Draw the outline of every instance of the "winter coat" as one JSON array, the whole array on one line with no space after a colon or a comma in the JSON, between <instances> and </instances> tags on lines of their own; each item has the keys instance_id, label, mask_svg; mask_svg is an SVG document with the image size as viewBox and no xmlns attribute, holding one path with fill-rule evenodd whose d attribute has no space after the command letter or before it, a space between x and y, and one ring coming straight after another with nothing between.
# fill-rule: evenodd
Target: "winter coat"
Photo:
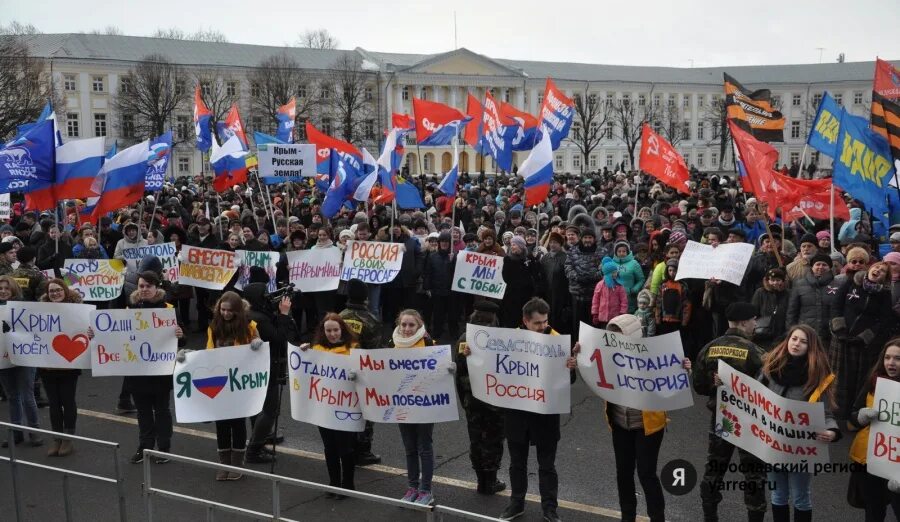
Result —
<instances>
[{"instance_id":1,"label":"winter coat","mask_svg":"<svg viewBox=\"0 0 900 522\"><path fill-rule=\"evenodd\" d=\"M517 256L507 255L503 262L502 276L506 286L499 315L501 327L510 328L515 328L521 323L522 309L525 303L536 295L536 280L540 280L540 268L535 260L527 256Z\"/></svg>"},{"instance_id":2,"label":"winter coat","mask_svg":"<svg viewBox=\"0 0 900 522\"><path fill-rule=\"evenodd\" d=\"M124 379L124 387L128 392L138 394L166 394L173 389L172 379L172 375L164 376L126 376ZM172 305L166 302L166 294L164 290L158 289L156 295L151 299L145 301L140 299L138 291L133 292L128 299L128 308L173 308ZM186 345L186 338L183 337L177 341L180 348ZM179 322L179 326L183 329L183 325Z\"/></svg>"},{"instance_id":3,"label":"winter coat","mask_svg":"<svg viewBox=\"0 0 900 522\"><path fill-rule=\"evenodd\" d=\"M569 291L572 296L583 301L591 299L596 285L601 278L601 262L605 254L604 250L597 245L592 251L586 251L580 243L568 251L565 264L565 273L569 283Z\"/></svg>"},{"instance_id":4,"label":"winter coat","mask_svg":"<svg viewBox=\"0 0 900 522\"><path fill-rule=\"evenodd\" d=\"M453 274L455 267L455 256L452 255L449 250L439 250L429 254L425 262L424 269L423 288L434 296L446 297L450 295Z\"/></svg>"},{"instance_id":5,"label":"winter coat","mask_svg":"<svg viewBox=\"0 0 900 522\"><path fill-rule=\"evenodd\" d=\"M65 259L74 258L71 241L60 236L59 245L59 253L56 252L56 242L52 240L48 239L38 247L35 266L42 270L47 270L54 269L56 274L59 274L64 265Z\"/></svg>"},{"instance_id":6,"label":"winter coat","mask_svg":"<svg viewBox=\"0 0 900 522\"><path fill-rule=\"evenodd\" d=\"M825 419L825 429L833 431L836 435L835 442L841 438L841 432L836 421L831 402L826 392L829 387L835 385L836 375L832 374L823 379L812 393L807 393L804 389L804 385L798 385L794 386L782 384L777 377L770 376L764 372L760 372L756 379L771 391L780 396L788 399L812 403L821 402L824 404Z\"/></svg>"},{"instance_id":7,"label":"winter coat","mask_svg":"<svg viewBox=\"0 0 900 522\"><path fill-rule=\"evenodd\" d=\"M603 279L596 284L592 300L591 313L592 320L596 323L606 323L615 317L628 313L628 299L625 287L621 284L615 284L612 289L608 287Z\"/></svg>"},{"instance_id":8,"label":"winter coat","mask_svg":"<svg viewBox=\"0 0 900 522\"><path fill-rule=\"evenodd\" d=\"M243 296L250 305L249 319L256 323L257 331L261 340L269 343L270 363L271 374L278 379L283 379L287 374L287 343L298 344L300 337L298 329L290 313L285 315L276 310L272 310L265 297L267 290L265 283L251 283L243 288Z\"/></svg>"},{"instance_id":9,"label":"winter coat","mask_svg":"<svg viewBox=\"0 0 900 522\"><path fill-rule=\"evenodd\" d=\"M561 332L571 332L571 296L569 292L569 282L566 277L565 266L567 255L563 250L555 253L549 252L541 257L540 266L543 272L542 280L543 284L540 290L541 296L550 304L550 323Z\"/></svg>"},{"instance_id":10,"label":"winter coat","mask_svg":"<svg viewBox=\"0 0 900 522\"><path fill-rule=\"evenodd\" d=\"M754 341L761 347L767 350L771 348L780 341L786 330L787 326L786 322L789 292L785 289L777 293L767 280L763 280L763 286L754 293L751 302L757 311L757 320L767 317L771 317L770 335L766 336L754 335Z\"/></svg>"},{"instance_id":11,"label":"winter coat","mask_svg":"<svg viewBox=\"0 0 900 522\"><path fill-rule=\"evenodd\" d=\"M659 291L655 300L656 325L666 324L669 325L687 326L691 318L692 304L690 300L689 289L684 282L667 279L659 286Z\"/></svg>"},{"instance_id":12,"label":"winter coat","mask_svg":"<svg viewBox=\"0 0 900 522\"><path fill-rule=\"evenodd\" d=\"M623 257L614 256L613 260L619 267L617 278L625 288L628 299L628 313L633 312L637 307L637 295L644 286L645 276L639 263L634 259L633 254L630 253Z\"/></svg>"},{"instance_id":13,"label":"winter coat","mask_svg":"<svg viewBox=\"0 0 900 522\"><path fill-rule=\"evenodd\" d=\"M826 346L831 337L829 325L833 303L837 288L831 285L834 279L833 275L829 270L821 277L816 277L811 273L807 273L805 277L796 280L789 296L786 323L788 325L806 324L816 330L821 339Z\"/></svg>"}]
</instances>

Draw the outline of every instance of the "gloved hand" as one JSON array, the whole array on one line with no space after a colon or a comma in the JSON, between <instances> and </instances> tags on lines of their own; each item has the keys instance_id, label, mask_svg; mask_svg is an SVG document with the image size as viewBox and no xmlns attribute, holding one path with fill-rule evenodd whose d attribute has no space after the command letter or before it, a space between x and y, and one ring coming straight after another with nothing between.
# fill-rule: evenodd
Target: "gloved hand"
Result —
<instances>
[{"instance_id":1,"label":"gloved hand","mask_svg":"<svg viewBox=\"0 0 900 522\"><path fill-rule=\"evenodd\" d=\"M350 370L347 375L348 379L352 382L355 382L357 378L357 372Z\"/></svg>"},{"instance_id":2,"label":"gloved hand","mask_svg":"<svg viewBox=\"0 0 900 522\"><path fill-rule=\"evenodd\" d=\"M181 363L185 362L187 353L195 350L185 349L179 349L176 354L176 362Z\"/></svg>"},{"instance_id":3,"label":"gloved hand","mask_svg":"<svg viewBox=\"0 0 900 522\"><path fill-rule=\"evenodd\" d=\"M893 479L888 482L888 489L892 492L896 494L900 494L900 480L894 479Z\"/></svg>"},{"instance_id":4,"label":"gloved hand","mask_svg":"<svg viewBox=\"0 0 900 522\"><path fill-rule=\"evenodd\" d=\"M262 340L258 338L254 338L250 343L250 347L252 351L258 351L261 347L263 345L263 341Z\"/></svg>"},{"instance_id":5,"label":"gloved hand","mask_svg":"<svg viewBox=\"0 0 900 522\"><path fill-rule=\"evenodd\" d=\"M878 419L878 411L873 408L863 408L858 411L857 420L860 426L867 426L874 420Z\"/></svg>"},{"instance_id":6,"label":"gloved hand","mask_svg":"<svg viewBox=\"0 0 900 522\"><path fill-rule=\"evenodd\" d=\"M457 366L455 362L451 362L448 367L447 370L451 375L455 375L457 368Z\"/></svg>"}]
</instances>

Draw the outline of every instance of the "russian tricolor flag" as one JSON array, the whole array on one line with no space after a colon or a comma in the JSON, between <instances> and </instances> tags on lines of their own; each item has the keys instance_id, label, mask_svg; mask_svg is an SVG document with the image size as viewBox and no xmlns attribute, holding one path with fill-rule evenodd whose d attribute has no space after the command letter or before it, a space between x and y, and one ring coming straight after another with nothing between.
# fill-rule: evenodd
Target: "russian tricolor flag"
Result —
<instances>
[{"instance_id":1,"label":"russian tricolor flag","mask_svg":"<svg viewBox=\"0 0 900 522\"><path fill-rule=\"evenodd\" d=\"M379 170L379 166L373 156L364 148L362 148L363 158L363 169L364 175L362 176L354 192L353 199L363 202L369 200L372 189L378 177Z\"/></svg>"},{"instance_id":2,"label":"russian tricolor flag","mask_svg":"<svg viewBox=\"0 0 900 522\"><path fill-rule=\"evenodd\" d=\"M26 194L26 209L45 210L54 208L58 201L66 199L81 199L93 195L91 188L95 178L101 169L104 159L104 137L100 137L68 142L56 149L56 184Z\"/></svg>"},{"instance_id":3,"label":"russian tricolor flag","mask_svg":"<svg viewBox=\"0 0 900 522\"><path fill-rule=\"evenodd\" d=\"M547 129L543 129L542 138L528 156L518 171L518 175L524 177L525 201L525 207L537 205L544 201L548 196L553 178L553 166L552 141Z\"/></svg>"},{"instance_id":4,"label":"russian tricolor flag","mask_svg":"<svg viewBox=\"0 0 900 522\"><path fill-rule=\"evenodd\" d=\"M246 165L246 153L238 136L233 134L220 148L214 140L211 151L210 162L215 173L213 184L215 190L220 193L237 184L246 183L248 178L248 169Z\"/></svg>"},{"instance_id":5,"label":"russian tricolor flag","mask_svg":"<svg viewBox=\"0 0 900 522\"><path fill-rule=\"evenodd\" d=\"M92 193L99 195L92 213L92 220L107 212L118 209L139 201L143 196L145 184L145 177L148 163L151 158L149 145L150 141L146 140L120 152L104 163L91 188Z\"/></svg>"}]
</instances>

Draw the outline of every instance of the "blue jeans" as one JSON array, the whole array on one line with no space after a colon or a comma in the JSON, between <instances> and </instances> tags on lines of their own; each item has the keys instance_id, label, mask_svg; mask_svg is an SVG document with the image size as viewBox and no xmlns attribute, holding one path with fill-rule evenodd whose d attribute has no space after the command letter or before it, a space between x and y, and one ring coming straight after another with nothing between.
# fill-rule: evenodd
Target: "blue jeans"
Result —
<instances>
[{"instance_id":1,"label":"blue jeans","mask_svg":"<svg viewBox=\"0 0 900 522\"><path fill-rule=\"evenodd\" d=\"M768 472L768 481L775 486L771 493L771 504L781 506L789 505L792 497L795 510L808 511L812 510L810 491L811 491L811 474L800 472Z\"/></svg>"},{"instance_id":2,"label":"blue jeans","mask_svg":"<svg viewBox=\"0 0 900 522\"><path fill-rule=\"evenodd\" d=\"M381 285L373 284L368 284L368 309L377 319L381 320ZM392 322L395 318L387 318Z\"/></svg>"},{"instance_id":3,"label":"blue jeans","mask_svg":"<svg viewBox=\"0 0 900 522\"><path fill-rule=\"evenodd\" d=\"M38 427L38 411L34 396L34 382L37 368L16 366L11 368L0 370L0 384L4 389L9 401L10 423L22 425L23 411L29 427Z\"/></svg>"},{"instance_id":4,"label":"blue jeans","mask_svg":"<svg viewBox=\"0 0 900 522\"><path fill-rule=\"evenodd\" d=\"M408 482L409 487L428 492L432 491L432 480L434 468L434 457L432 437L434 423L427 424L398 424L405 450ZM420 460L421 462L421 483L420 480Z\"/></svg>"}]
</instances>

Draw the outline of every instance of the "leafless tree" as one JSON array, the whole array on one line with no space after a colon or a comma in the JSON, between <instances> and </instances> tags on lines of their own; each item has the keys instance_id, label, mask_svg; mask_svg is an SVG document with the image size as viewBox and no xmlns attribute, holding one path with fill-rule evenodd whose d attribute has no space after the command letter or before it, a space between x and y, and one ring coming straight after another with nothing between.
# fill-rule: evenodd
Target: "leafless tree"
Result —
<instances>
[{"instance_id":1,"label":"leafless tree","mask_svg":"<svg viewBox=\"0 0 900 522\"><path fill-rule=\"evenodd\" d=\"M226 43L230 40L220 31L211 28L207 29L201 28L192 33L188 33L181 29L176 27L158 28L151 37L178 40L185 40L207 42Z\"/></svg>"},{"instance_id":2,"label":"leafless tree","mask_svg":"<svg viewBox=\"0 0 900 522\"><path fill-rule=\"evenodd\" d=\"M119 118L117 122L122 138L142 140L163 134L173 123L173 118L179 110L184 111L188 105L187 75L181 67L174 64L165 56L155 54L146 56L123 77L113 104Z\"/></svg>"},{"instance_id":3,"label":"leafless tree","mask_svg":"<svg viewBox=\"0 0 900 522\"><path fill-rule=\"evenodd\" d=\"M296 111L297 117L295 124L301 124L310 117L311 110L316 104L318 97L314 91L311 79L294 58L285 53L280 53L266 58L250 73L249 77L251 85L250 102L252 116L262 117L264 122L269 122L262 127L270 133L275 124L277 109L288 102L293 95L296 100Z\"/></svg>"},{"instance_id":4,"label":"leafless tree","mask_svg":"<svg viewBox=\"0 0 900 522\"><path fill-rule=\"evenodd\" d=\"M658 108L653 115L653 119L651 123L661 136L674 146L685 139L683 110L673 104L671 105L667 104L665 108Z\"/></svg>"},{"instance_id":5,"label":"leafless tree","mask_svg":"<svg viewBox=\"0 0 900 522\"><path fill-rule=\"evenodd\" d=\"M0 35L19 36L40 34L40 32L33 24L24 24L14 20L5 25L0 25Z\"/></svg>"},{"instance_id":6,"label":"leafless tree","mask_svg":"<svg viewBox=\"0 0 900 522\"><path fill-rule=\"evenodd\" d=\"M22 38L22 34L35 34L27 31L35 28L18 24L14 27L6 26L3 30L18 33L14 35L0 35L0 138L11 138L19 125L35 121L49 100L55 108L63 105L62 99L41 59L31 56L27 45ZM63 115L59 115L58 125L64 125Z\"/></svg>"},{"instance_id":7,"label":"leafless tree","mask_svg":"<svg viewBox=\"0 0 900 522\"><path fill-rule=\"evenodd\" d=\"M316 49L337 49L339 43L338 39L334 36L326 29L322 28L314 30L307 30L299 35L297 43L297 47L302 47Z\"/></svg>"},{"instance_id":8,"label":"leafless tree","mask_svg":"<svg viewBox=\"0 0 900 522\"><path fill-rule=\"evenodd\" d=\"M100 35L113 35L120 36L124 34L122 30L118 26L112 25L108 25L101 29L95 29L89 32L89 34Z\"/></svg>"},{"instance_id":9,"label":"leafless tree","mask_svg":"<svg viewBox=\"0 0 900 522\"><path fill-rule=\"evenodd\" d=\"M709 145L718 145L719 150L718 159L718 163L712 166L718 170L722 169L726 159L726 155L731 146L731 135L727 123L727 110L724 98L718 96L714 96L710 104L707 105L701 117L701 124L706 124L711 130L710 138L708 142Z\"/></svg>"},{"instance_id":10,"label":"leafless tree","mask_svg":"<svg viewBox=\"0 0 900 522\"><path fill-rule=\"evenodd\" d=\"M603 138L605 127L612 114L612 108L603 101L599 100L598 95L590 93L590 82L585 82L583 90L574 94L575 114L572 129L572 138L582 157L581 172L584 173L590 154L600 143Z\"/></svg>"},{"instance_id":11,"label":"leafless tree","mask_svg":"<svg viewBox=\"0 0 900 522\"><path fill-rule=\"evenodd\" d=\"M614 126L614 136L625 145L628 153L630 168L635 169L634 153L641 140L642 132L642 126L644 122L652 122L658 109L653 102L649 102L642 105L634 102L629 96L612 101L611 120ZM651 87L648 98L652 101L654 88Z\"/></svg>"},{"instance_id":12,"label":"leafless tree","mask_svg":"<svg viewBox=\"0 0 900 522\"><path fill-rule=\"evenodd\" d=\"M323 100L323 110L335 117L340 126L340 134L345 141L357 144L375 139L375 99L374 74L363 69L361 58L354 54L345 54L331 66L326 88L330 87L332 91L328 100Z\"/></svg>"}]
</instances>

